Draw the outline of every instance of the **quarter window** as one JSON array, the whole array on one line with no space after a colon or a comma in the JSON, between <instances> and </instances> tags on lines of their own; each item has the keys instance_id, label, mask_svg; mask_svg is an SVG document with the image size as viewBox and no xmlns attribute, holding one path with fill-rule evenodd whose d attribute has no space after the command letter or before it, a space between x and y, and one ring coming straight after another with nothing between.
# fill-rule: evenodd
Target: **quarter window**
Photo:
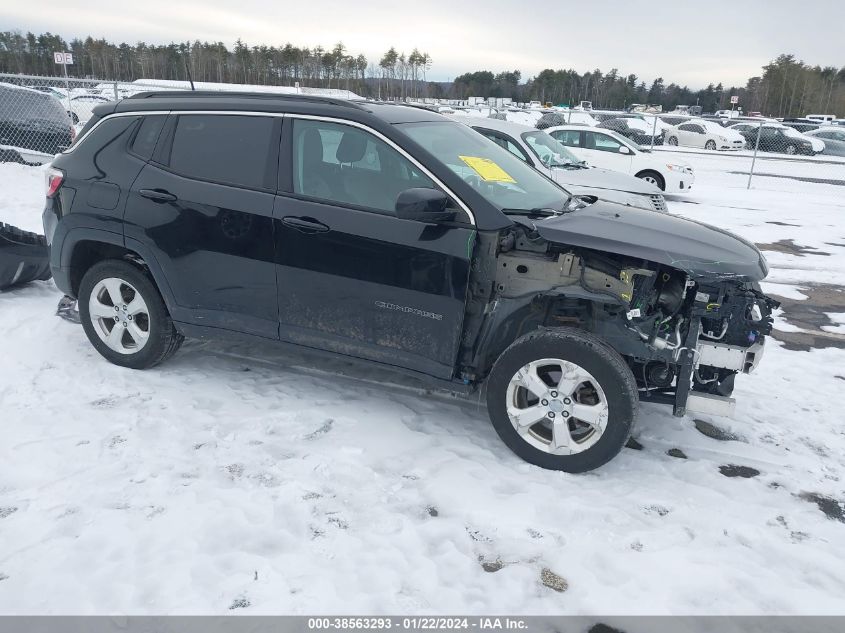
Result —
<instances>
[{"instance_id":1,"label":"quarter window","mask_svg":"<svg viewBox=\"0 0 845 633\"><path fill-rule=\"evenodd\" d=\"M397 196L403 191L412 188L437 188L434 182L413 164L387 143L370 133L353 126L329 122L295 119L293 126L293 193L347 205L362 207L381 212L394 213Z\"/></svg>"},{"instance_id":2,"label":"quarter window","mask_svg":"<svg viewBox=\"0 0 845 633\"><path fill-rule=\"evenodd\" d=\"M165 115L148 115L141 117L141 122L133 140L131 148L132 152L145 160L149 160L152 155L160 133L164 124L166 117Z\"/></svg>"},{"instance_id":3,"label":"quarter window","mask_svg":"<svg viewBox=\"0 0 845 633\"><path fill-rule=\"evenodd\" d=\"M265 188L273 145L278 142L274 133L274 117L257 116L201 114L203 115L179 115L175 128L168 166L174 171L187 177L250 188Z\"/></svg>"}]
</instances>

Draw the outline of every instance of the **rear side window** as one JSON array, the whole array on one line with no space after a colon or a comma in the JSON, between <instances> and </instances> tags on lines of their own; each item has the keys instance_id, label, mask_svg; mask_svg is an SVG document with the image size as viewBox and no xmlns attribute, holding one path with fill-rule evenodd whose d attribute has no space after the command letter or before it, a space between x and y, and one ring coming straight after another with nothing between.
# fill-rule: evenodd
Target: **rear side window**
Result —
<instances>
[{"instance_id":1,"label":"rear side window","mask_svg":"<svg viewBox=\"0 0 845 633\"><path fill-rule=\"evenodd\" d=\"M564 130L558 130L551 132L551 136L566 146L575 147L580 147L580 131Z\"/></svg>"},{"instance_id":2,"label":"rear side window","mask_svg":"<svg viewBox=\"0 0 845 633\"><path fill-rule=\"evenodd\" d=\"M168 166L174 171L187 177L244 187L261 189L266 187L267 174L271 168L275 173L276 165L268 165L273 154L273 146L278 144L274 130L275 119L271 117L236 115L203 115L179 115L175 128Z\"/></svg>"},{"instance_id":3,"label":"rear side window","mask_svg":"<svg viewBox=\"0 0 845 633\"><path fill-rule=\"evenodd\" d=\"M166 115L149 115L143 117L131 145L131 152L146 160L150 160L166 118Z\"/></svg>"}]
</instances>

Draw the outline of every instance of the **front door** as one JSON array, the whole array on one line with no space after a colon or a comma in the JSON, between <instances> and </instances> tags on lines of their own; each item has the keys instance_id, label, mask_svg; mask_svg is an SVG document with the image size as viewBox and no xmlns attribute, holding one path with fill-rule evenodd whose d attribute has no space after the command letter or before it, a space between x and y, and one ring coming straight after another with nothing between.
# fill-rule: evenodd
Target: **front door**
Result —
<instances>
[{"instance_id":1,"label":"front door","mask_svg":"<svg viewBox=\"0 0 845 633\"><path fill-rule=\"evenodd\" d=\"M594 166L626 173L631 172L632 155L619 153L624 144L609 135L598 131L584 131L584 138L586 158L588 163Z\"/></svg>"},{"instance_id":2,"label":"front door","mask_svg":"<svg viewBox=\"0 0 845 633\"><path fill-rule=\"evenodd\" d=\"M172 310L174 320L276 338L278 334L276 280L272 233L281 117L210 114L187 114L169 117L152 161L145 166L131 187L125 213L125 236L147 245L163 271L176 303Z\"/></svg>"},{"instance_id":3,"label":"front door","mask_svg":"<svg viewBox=\"0 0 845 633\"><path fill-rule=\"evenodd\" d=\"M292 117L283 145L282 164L290 162L289 191L279 195L274 214L278 270L280 339L400 366L444 378L451 377L460 339L475 230L468 224L437 225L395 218L395 201L401 191L416 187L437 188L431 177L381 137L354 125Z\"/></svg>"}]
</instances>

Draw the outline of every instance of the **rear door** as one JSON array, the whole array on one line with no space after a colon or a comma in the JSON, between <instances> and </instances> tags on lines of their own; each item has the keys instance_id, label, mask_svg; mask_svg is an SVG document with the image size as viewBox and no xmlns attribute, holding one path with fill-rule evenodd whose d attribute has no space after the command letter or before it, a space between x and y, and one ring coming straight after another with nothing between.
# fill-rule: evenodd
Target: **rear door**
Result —
<instances>
[{"instance_id":1,"label":"rear door","mask_svg":"<svg viewBox=\"0 0 845 633\"><path fill-rule=\"evenodd\" d=\"M409 368L443 378L451 378L460 340L475 231L466 217L463 223L433 224L395 218L395 201L400 192L410 188L439 188L436 182L421 168L382 136L346 121L290 117L287 121L281 163L285 182L274 213L279 294L279 329L282 340Z\"/></svg>"},{"instance_id":2,"label":"rear door","mask_svg":"<svg viewBox=\"0 0 845 633\"><path fill-rule=\"evenodd\" d=\"M125 212L125 237L143 242L152 251L173 293L176 304L172 311L175 320L273 338L277 338L278 315L273 240L273 211L277 178L281 118L267 115L201 113L171 115L161 135L152 160L146 165L132 185Z\"/></svg>"}]
</instances>

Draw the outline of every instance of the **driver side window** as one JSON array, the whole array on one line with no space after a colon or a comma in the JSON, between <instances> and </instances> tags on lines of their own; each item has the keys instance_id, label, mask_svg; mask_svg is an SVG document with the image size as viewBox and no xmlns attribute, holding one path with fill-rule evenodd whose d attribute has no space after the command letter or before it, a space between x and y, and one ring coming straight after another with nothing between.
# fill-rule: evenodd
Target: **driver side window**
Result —
<instances>
[{"instance_id":1,"label":"driver side window","mask_svg":"<svg viewBox=\"0 0 845 633\"><path fill-rule=\"evenodd\" d=\"M587 147L596 150L614 153L619 153L619 150L622 145L621 143L611 137L604 134L593 132L586 132L586 137Z\"/></svg>"},{"instance_id":2,"label":"driver side window","mask_svg":"<svg viewBox=\"0 0 845 633\"><path fill-rule=\"evenodd\" d=\"M396 199L402 191L412 188L437 188L434 182L409 160L380 138L355 126L315 120L293 119L293 190L295 194L391 215L395 210Z\"/></svg>"}]
</instances>

